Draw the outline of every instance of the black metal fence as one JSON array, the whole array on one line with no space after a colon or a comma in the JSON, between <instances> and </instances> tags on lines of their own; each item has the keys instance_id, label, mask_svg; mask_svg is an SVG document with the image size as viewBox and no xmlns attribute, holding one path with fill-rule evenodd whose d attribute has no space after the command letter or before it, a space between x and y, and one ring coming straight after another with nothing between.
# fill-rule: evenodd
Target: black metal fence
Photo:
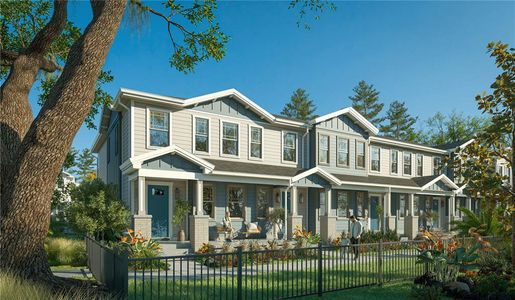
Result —
<instances>
[{"instance_id":1,"label":"black metal fence","mask_svg":"<svg viewBox=\"0 0 515 300\"><path fill-rule=\"evenodd\" d=\"M128 258L124 255L119 255L87 237L88 265L95 278L128 299L280 299L311 295L321 295L328 292L412 279L426 272L423 264L416 264L417 246L421 241L384 242L369 244L361 244L357 247L349 246L322 246L299 248L281 248L270 250L257 250L245 251L240 247L221 253L194 254L177 256L166 256L151 258ZM459 240L464 244L468 242L473 243L473 239Z\"/></svg>"},{"instance_id":2,"label":"black metal fence","mask_svg":"<svg viewBox=\"0 0 515 300\"><path fill-rule=\"evenodd\" d=\"M321 295L326 292L379 284L392 281L410 279L422 274L424 267L415 263L417 252L416 247L417 241L386 243L362 244L355 248L351 246L324 246L267 250L244 251L239 247L233 252L129 259L129 282L127 294L129 299L279 299L311 295ZM354 258L357 251L358 257Z\"/></svg>"},{"instance_id":3,"label":"black metal fence","mask_svg":"<svg viewBox=\"0 0 515 300\"><path fill-rule=\"evenodd\" d=\"M119 295L123 298L127 297L128 283L128 257L126 253L116 253L111 249L102 244L90 237L86 236L85 239L87 255L87 265L96 280L100 282Z\"/></svg>"}]
</instances>

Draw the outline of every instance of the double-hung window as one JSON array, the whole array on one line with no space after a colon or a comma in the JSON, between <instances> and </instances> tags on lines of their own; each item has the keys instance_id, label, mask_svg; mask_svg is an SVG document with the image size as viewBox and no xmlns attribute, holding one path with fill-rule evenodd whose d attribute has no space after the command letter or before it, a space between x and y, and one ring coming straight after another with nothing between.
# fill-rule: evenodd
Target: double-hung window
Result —
<instances>
[{"instance_id":1,"label":"double-hung window","mask_svg":"<svg viewBox=\"0 0 515 300\"><path fill-rule=\"evenodd\" d=\"M319 135L319 163L325 164L329 163L329 136L325 135Z\"/></svg>"},{"instance_id":2,"label":"double-hung window","mask_svg":"<svg viewBox=\"0 0 515 300\"><path fill-rule=\"evenodd\" d=\"M399 197L399 217L405 217L406 213L406 201L407 195L405 194L400 194Z\"/></svg>"},{"instance_id":3,"label":"double-hung window","mask_svg":"<svg viewBox=\"0 0 515 300\"><path fill-rule=\"evenodd\" d=\"M337 193L337 216L340 217L348 217L349 207L349 192L345 191L338 190Z\"/></svg>"},{"instance_id":4,"label":"double-hung window","mask_svg":"<svg viewBox=\"0 0 515 300\"><path fill-rule=\"evenodd\" d=\"M422 176L423 174L423 154L417 154L416 158L417 160L417 176Z\"/></svg>"},{"instance_id":5,"label":"double-hung window","mask_svg":"<svg viewBox=\"0 0 515 300\"><path fill-rule=\"evenodd\" d=\"M397 150L393 150L392 148L391 153L391 173L394 174L398 174L398 159L399 151Z\"/></svg>"},{"instance_id":6,"label":"double-hung window","mask_svg":"<svg viewBox=\"0 0 515 300\"><path fill-rule=\"evenodd\" d=\"M227 203L231 218L232 217L243 217L244 206L245 200L245 196L243 187L239 186L229 186L228 189L228 198L227 196L228 203Z\"/></svg>"},{"instance_id":7,"label":"double-hung window","mask_svg":"<svg viewBox=\"0 0 515 300\"><path fill-rule=\"evenodd\" d=\"M226 155L239 156L239 125L235 123L226 122L222 122L222 154Z\"/></svg>"},{"instance_id":8,"label":"double-hung window","mask_svg":"<svg viewBox=\"0 0 515 300\"><path fill-rule=\"evenodd\" d=\"M405 152L404 154L403 152L403 174L407 175L411 175L413 173L411 172L412 166L411 157L411 153L409 153Z\"/></svg>"},{"instance_id":9,"label":"double-hung window","mask_svg":"<svg viewBox=\"0 0 515 300\"><path fill-rule=\"evenodd\" d=\"M356 144L356 167L359 168L365 168L365 144L366 143L357 141Z\"/></svg>"},{"instance_id":10,"label":"double-hung window","mask_svg":"<svg viewBox=\"0 0 515 300\"><path fill-rule=\"evenodd\" d=\"M195 151L200 152L204 152L208 153L209 151L209 119L203 118L195 118Z\"/></svg>"},{"instance_id":11,"label":"double-hung window","mask_svg":"<svg viewBox=\"0 0 515 300\"><path fill-rule=\"evenodd\" d=\"M349 140L347 139L338 137L337 140L337 165L340 166L349 166Z\"/></svg>"},{"instance_id":12,"label":"double-hung window","mask_svg":"<svg viewBox=\"0 0 515 300\"><path fill-rule=\"evenodd\" d=\"M210 185L204 185L203 188L203 212L204 214L209 216L214 219L214 204L215 198L214 187Z\"/></svg>"},{"instance_id":13,"label":"double-hung window","mask_svg":"<svg viewBox=\"0 0 515 300\"><path fill-rule=\"evenodd\" d=\"M364 212L365 206L365 201L366 193L364 192L356 192L357 213L357 216L364 216L365 214L365 210Z\"/></svg>"},{"instance_id":14,"label":"double-hung window","mask_svg":"<svg viewBox=\"0 0 515 300\"><path fill-rule=\"evenodd\" d=\"M250 157L253 158L262 159L263 151L263 143L262 145L263 139L263 129L259 127L250 126Z\"/></svg>"},{"instance_id":15,"label":"double-hung window","mask_svg":"<svg viewBox=\"0 0 515 300\"><path fill-rule=\"evenodd\" d=\"M379 172L380 170L380 148L378 147L371 147L371 170Z\"/></svg>"},{"instance_id":16,"label":"double-hung window","mask_svg":"<svg viewBox=\"0 0 515 300\"><path fill-rule=\"evenodd\" d=\"M297 134L292 132L285 132L283 135L283 161L292 162L297 162Z\"/></svg>"},{"instance_id":17,"label":"double-hung window","mask_svg":"<svg viewBox=\"0 0 515 300\"><path fill-rule=\"evenodd\" d=\"M265 219L267 215L268 210L273 204L271 203L272 189L269 187L265 187L261 186L257 188L257 218L260 219Z\"/></svg>"},{"instance_id":18,"label":"double-hung window","mask_svg":"<svg viewBox=\"0 0 515 300\"><path fill-rule=\"evenodd\" d=\"M164 111L153 110L149 110L150 114L149 127L149 145L153 147L164 147L169 146L169 134L170 136L169 127L169 113Z\"/></svg>"},{"instance_id":19,"label":"double-hung window","mask_svg":"<svg viewBox=\"0 0 515 300\"><path fill-rule=\"evenodd\" d=\"M434 157L433 160L433 175L440 175L442 172L442 162L441 157Z\"/></svg>"}]
</instances>

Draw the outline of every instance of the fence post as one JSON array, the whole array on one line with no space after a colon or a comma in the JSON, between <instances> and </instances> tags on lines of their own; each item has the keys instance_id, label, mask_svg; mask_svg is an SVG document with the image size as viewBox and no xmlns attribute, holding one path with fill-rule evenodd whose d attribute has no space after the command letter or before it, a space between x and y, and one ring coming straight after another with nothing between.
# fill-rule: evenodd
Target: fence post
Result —
<instances>
[{"instance_id":1,"label":"fence post","mask_svg":"<svg viewBox=\"0 0 515 300\"><path fill-rule=\"evenodd\" d=\"M382 237L379 241L378 246L378 277L379 285L382 285L383 283L383 250Z\"/></svg>"},{"instance_id":2,"label":"fence post","mask_svg":"<svg viewBox=\"0 0 515 300\"><path fill-rule=\"evenodd\" d=\"M318 296L321 297L322 297L323 291L323 271L322 252L322 244L323 243L319 242L318 247Z\"/></svg>"},{"instance_id":3,"label":"fence post","mask_svg":"<svg viewBox=\"0 0 515 300\"><path fill-rule=\"evenodd\" d=\"M242 300L243 299L242 286L242 270L243 260L242 247L240 246L238 247L237 248L237 259L238 263L237 268L237 298L238 300Z\"/></svg>"}]
</instances>

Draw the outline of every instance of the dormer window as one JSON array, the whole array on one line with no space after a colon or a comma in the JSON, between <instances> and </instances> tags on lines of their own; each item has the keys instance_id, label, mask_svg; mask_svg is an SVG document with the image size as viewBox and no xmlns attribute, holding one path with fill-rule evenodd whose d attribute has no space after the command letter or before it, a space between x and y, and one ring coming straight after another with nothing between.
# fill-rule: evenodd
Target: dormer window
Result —
<instances>
[{"instance_id":1,"label":"dormer window","mask_svg":"<svg viewBox=\"0 0 515 300\"><path fill-rule=\"evenodd\" d=\"M236 123L222 122L222 154L226 155L237 156L239 155L239 125Z\"/></svg>"},{"instance_id":2,"label":"dormer window","mask_svg":"<svg viewBox=\"0 0 515 300\"><path fill-rule=\"evenodd\" d=\"M411 172L412 166L411 157L411 153L406 153L406 151L403 155L403 174L406 175L410 175L413 173Z\"/></svg>"},{"instance_id":3,"label":"dormer window","mask_svg":"<svg viewBox=\"0 0 515 300\"><path fill-rule=\"evenodd\" d=\"M374 171L379 172L380 170L380 148L378 147L371 147L371 170Z\"/></svg>"},{"instance_id":4,"label":"dormer window","mask_svg":"<svg viewBox=\"0 0 515 300\"><path fill-rule=\"evenodd\" d=\"M293 132L284 132L283 135L283 155L282 157L284 162L292 162L296 163L297 161L297 134Z\"/></svg>"},{"instance_id":5,"label":"dormer window","mask_svg":"<svg viewBox=\"0 0 515 300\"><path fill-rule=\"evenodd\" d=\"M365 168L365 144L366 143L357 141L356 144L356 168L361 168L361 169Z\"/></svg>"},{"instance_id":6,"label":"dormer window","mask_svg":"<svg viewBox=\"0 0 515 300\"><path fill-rule=\"evenodd\" d=\"M170 145L169 120L169 113L164 111L149 109L149 120L148 141L148 145L152 147L166 147Z\"/></svg>"},{"instance_id":7,"label":"dormer window","mask_svg":"<svg viewBox=\"0 0 515 300\"><path fill-rule=\"evenodd\" d=\"M417 154L417 176L422 176L423 174L423 155L421 154Z\"/></svg>"},{"instance_id":8,"label":"dormer window","mask_svg":"<svg viewBox=\"0 0 515 300\"><path fill-rule=\"evenodd\" d=\"M319 135L319 163L324 164L328 164L329 160L329 136L325 135Z\"/></svg>"}]
</instances>

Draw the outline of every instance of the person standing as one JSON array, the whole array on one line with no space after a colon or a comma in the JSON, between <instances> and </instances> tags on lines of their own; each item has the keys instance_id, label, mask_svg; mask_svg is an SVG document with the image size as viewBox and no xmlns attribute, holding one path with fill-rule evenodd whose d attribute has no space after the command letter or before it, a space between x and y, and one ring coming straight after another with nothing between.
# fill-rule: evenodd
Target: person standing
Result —
<instances>
[{"instance_id":1,"label":"person standing","mask_svg":"<svg viewBox=\"0 0 515 300\"><path fill-rule=\"evenodd\" d=\"M351 223L350 230L351 237L350 241L352 246L352 248L354 255L354 260L358 259L359 253L359 247L361 235L363 231L363 226L361 222L353 215L350 218Z\"/></svg>"}]
</instances>

